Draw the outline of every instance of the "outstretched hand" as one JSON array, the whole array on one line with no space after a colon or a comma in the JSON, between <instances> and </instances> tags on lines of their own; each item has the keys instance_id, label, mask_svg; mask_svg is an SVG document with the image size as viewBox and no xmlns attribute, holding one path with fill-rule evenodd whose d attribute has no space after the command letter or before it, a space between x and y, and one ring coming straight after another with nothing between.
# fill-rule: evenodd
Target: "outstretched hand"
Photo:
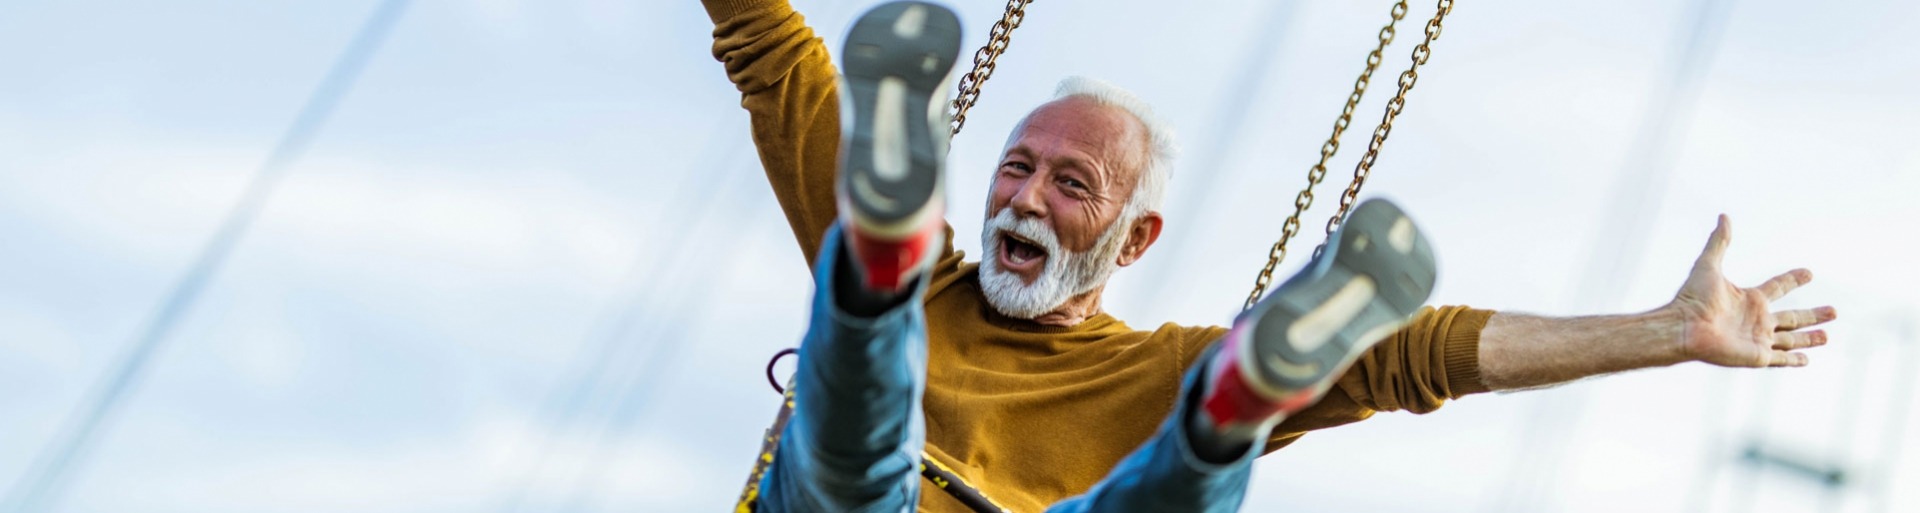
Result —
<instances>
[{"instance_id":1,"label":"outstretched hand","mask_svg":"<svg viewBox=\"0 0 1920 513\"><path fill-rule=\"evenodd\" d=\"M1809 358L1798 350L1827 344L1827 334L1822 330L1801 330L1836 319L1836 311L1830 306L1796 310L1772 311L1770 303L1812 280L1812 273L1804 268L1789 271L1752 288L1737 287L1723 276L1721 263L1731 238L1730 220L1721 214L1716 228L1682 288L1668 307L1682 316L1680 341L1684 354L1693 359L1727 367L1805 367Z\"/></svg>"}]
</instances>

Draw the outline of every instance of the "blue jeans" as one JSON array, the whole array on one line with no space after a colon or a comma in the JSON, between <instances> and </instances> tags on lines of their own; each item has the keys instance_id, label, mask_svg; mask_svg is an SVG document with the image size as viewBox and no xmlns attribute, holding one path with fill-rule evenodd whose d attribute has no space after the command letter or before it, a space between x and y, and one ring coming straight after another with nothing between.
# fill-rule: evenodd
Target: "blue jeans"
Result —
<instances>
[{"instance_id":1,"label":"blue jeans","mask_svg":"<svg viewBox=\"0 0 1920 513\"><path fill-rule=\"evenodd\" d=\"M776 458L761 482L760 512L913 512L921 489L917 466L925 441L921 401L926 373L926 335L924 309L918 296L927 281L921 278L912 298L869 318L848 314L835 300L836 273L846 272L839 227L829 230L815 266L815 289L809 330L802 343L796 376L794 412L780 439ZM1231 463L1217 464L1201 460L1190 446L1185 417L1197 400L1197 380L1203 366L1195 366L1184 378L1182 400L1154 437L1130 455L1089 492L1049 507L1048 513L1116 513L1161 511L1236 512L1244 497L1257 446Z\"/></svg>"}]
</instances>

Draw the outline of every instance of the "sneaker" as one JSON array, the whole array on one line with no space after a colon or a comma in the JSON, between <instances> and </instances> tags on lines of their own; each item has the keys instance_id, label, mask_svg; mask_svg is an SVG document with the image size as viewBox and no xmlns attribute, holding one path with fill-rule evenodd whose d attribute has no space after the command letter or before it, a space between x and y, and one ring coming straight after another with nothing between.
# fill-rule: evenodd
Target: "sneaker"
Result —
<instances>
[{"instance_id":1,"label":"sneaker","mask_svg":"<svg viewBox=\"0 0 1920 513\"><path fill-rule=\"evenodd\" d=\"M867 289L891 293L902 289L932 264L940 245L944 216L943 174L949 134L945 84L960 51L960 19L948 8L923 2L905 1L879 5L863 14L852 26L842 50L842 81L843 137L836 194L844 232Z\"/></svg>"},{"instance_id":2,"label":"sneaker","mask_svg":"<svg viewBox=\"0 0 1920 513\"><path fill-rule=\"evenodd\" d=\"M1362 203L1352 212L1323 254L1236 320L1210 365L1203 408L1217 430L1262 433L1283 417L1312 405L1363 352L1398 330L1430 296L1437 276L1436 263L1425 236L1395 204L1376 198Z\"/></svg>"}]
</instances>

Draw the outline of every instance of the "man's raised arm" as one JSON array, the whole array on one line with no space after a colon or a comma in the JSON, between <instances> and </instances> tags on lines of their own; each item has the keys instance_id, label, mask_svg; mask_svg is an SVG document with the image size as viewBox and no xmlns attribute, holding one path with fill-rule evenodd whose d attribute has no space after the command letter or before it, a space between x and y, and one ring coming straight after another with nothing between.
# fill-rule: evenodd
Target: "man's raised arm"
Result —
<instances>
[{"instance_id":1,"label":"man's raised arm","mask_svg":"<svg viewBox=\"0 0 1920 513\"><path fill-rule=\"evenodd\" d=\"M742 106L750 112L753 139L766 175L810 266L837 211L833 191L840 132L836 71L825 46L786 0L703 0L703 4L715 25L712 51L742 95Z\"/></svg>"}]
</instances>

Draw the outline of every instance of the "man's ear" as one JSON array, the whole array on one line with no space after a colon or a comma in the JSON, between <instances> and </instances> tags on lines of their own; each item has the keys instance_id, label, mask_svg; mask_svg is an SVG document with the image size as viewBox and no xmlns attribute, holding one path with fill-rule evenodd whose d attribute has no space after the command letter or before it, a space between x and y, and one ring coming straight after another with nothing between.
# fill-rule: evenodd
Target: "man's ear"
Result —
<instances>
[{"instance_id":1,"label":"man's ear","mask_svg":"<svg viewBox=\"0 0 1920 513\"><path fill-rule=\"evenodd\" d=\"M1158 212L1150 211L1134 221L1127 234L1127 240L1119 254L1116 263L1120 266L1128 266L1139 260L1153 243L1157 241L1163 227L1164 220Z\"/></svg>"}]
</instances>

